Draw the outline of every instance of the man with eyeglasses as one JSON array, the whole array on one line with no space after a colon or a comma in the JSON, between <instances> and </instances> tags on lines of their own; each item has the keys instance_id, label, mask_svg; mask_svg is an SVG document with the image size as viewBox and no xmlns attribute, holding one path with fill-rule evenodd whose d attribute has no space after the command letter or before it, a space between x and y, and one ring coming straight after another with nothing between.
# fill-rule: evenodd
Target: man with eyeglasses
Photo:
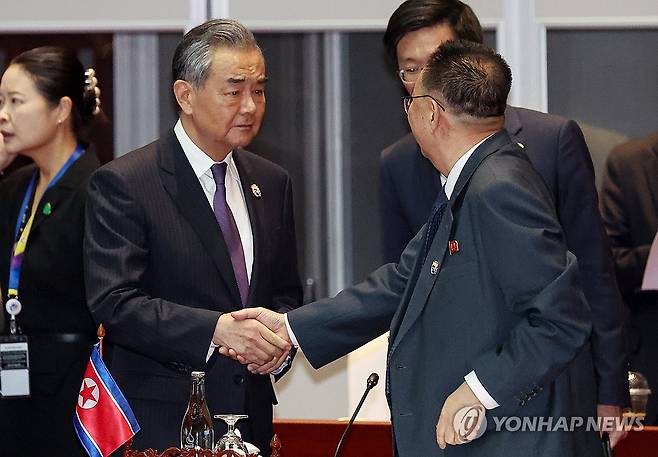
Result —
<instances>
[{"instance_id":1,"label":"man with eyeglasses","mask_svg":"<svg viewBox=\"0 0 658 457\"><path fill-rule=\"evenodd\" d=\"M427 160L447 178L443 189L438 190L428 222L405 249L398 264L388 263L370 274L366 280L331 297L282 314L263 308L248 308L231 314L236 320L254 318L302 350L314 368L323 366L390 330L387 364L386 393L391 412L394 451L396 457L527 457L595 457L603 452L596 431L583 427L549 432L547 425L530 432L503 423L512 416L519 420L583 417L596 413L596 402L579 401L570 387L585 388L594 378L593 370L574 370L576 353L589 354L590 312L579 285L576 258L568 252L549 191L520 148L503 128L507 96L511 85L511 71L501 56L481 44L451 41L438 48L423 71L412 95L405 100L409 124ZM240 352L222 348L222 353L240 358ZM249 369L259 372L267 367L251 365ZM486 416L491 427L484 427Z\"/></svg>"},{"instance_id":2,"label":"man with eyeglasses","mask_svg":"<svg viewBox=\"0 0 658 457\"><path fill-rule=\"evenodd\" d=\"M559 220L564 230L568 248L577 256L582 285L593 314L592 349L597 385L579 393L580 397L596 394L599 417L621 417L621 406L628 404L628 385L626 379L626 358L623 339L624 316L607 239L598 210L598 202L591 159L581 131L575 122L556 116L525 109L508 106L505 112L505 127L514 142L518 143L544 180L553 197ZM414 137L409 134L384 150L381 157L381 184L384 262L397 262L404 248L427 220L438 190L446 180L422 154ZM400 5L390 18L384 38L385 47L398 69L398 74L406 91L411 94L421 71L436 48L447 40L461 40L483 43L483 34L481 26L471 7L458 0L408 0ZM611 445L616 444L625 433L610 430ZM582 365L592 364L592 360L581 358ZM405 99L405 110L409 107L411 99Z\"/></svg>"}]
</instances>

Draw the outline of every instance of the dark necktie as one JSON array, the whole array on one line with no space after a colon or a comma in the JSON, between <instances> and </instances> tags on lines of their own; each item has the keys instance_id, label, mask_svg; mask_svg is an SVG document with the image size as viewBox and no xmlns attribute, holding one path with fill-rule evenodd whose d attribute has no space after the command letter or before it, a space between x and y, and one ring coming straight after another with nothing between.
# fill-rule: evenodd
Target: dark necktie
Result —
<instances>
[{"instance_id":1,"label":"dark necktie","mask_svg":"<svg viewBox=\"0 0 658 457\"><path fill-rule=\"evenodd\" d=\"M249 286L243 248L238 229L236 223L226 199L226 193L225 180L227 169L227 163L213 164L211 169L216 185L216 191L213 200L213 208L215 215L220 227L229 252L242 303L241 306L246 306L248 294Z\"/></svg>"},{"instance_id":2,"label":"dark necktie","mask_svg":"<svg viewBox=\"0 0 658 457\"><path fill-rule=\"evenodd\" d=\"M433 206L429 220L423 248L423 263L426 258L434 237L435 236L448 203L448 199L446 195L443 187L440 187L437 198Z\"/></svg>"}]
</instances>

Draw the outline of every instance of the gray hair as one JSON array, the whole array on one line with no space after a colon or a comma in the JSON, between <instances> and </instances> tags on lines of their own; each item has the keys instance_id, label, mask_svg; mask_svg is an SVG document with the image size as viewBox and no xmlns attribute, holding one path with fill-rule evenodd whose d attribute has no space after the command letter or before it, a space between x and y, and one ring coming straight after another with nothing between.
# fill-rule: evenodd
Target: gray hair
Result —
<instances>
[{"instance_id":1,"label":"gray hair","mask_svg":"<svg viewBox=\"0 0 658 457\"><path fill-rule=\"evenodd\" d=\"M192 29L186 33L176 49L172 63L172 75L173 81L182 80L189 82L195 87L202 87L209 75L214 50L219 47L239 49L260 49L252 33L239 22L228 19L215 19L206 22Z\"/></svg>"}]
</instances>

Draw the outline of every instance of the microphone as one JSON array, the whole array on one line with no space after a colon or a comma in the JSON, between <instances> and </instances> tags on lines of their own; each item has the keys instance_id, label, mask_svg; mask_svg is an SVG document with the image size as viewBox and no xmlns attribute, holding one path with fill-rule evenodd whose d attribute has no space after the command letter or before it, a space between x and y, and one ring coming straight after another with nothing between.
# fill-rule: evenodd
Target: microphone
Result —
<instances>
[{"instance_id":1,"label":"microphone","mask_svg":"<svg viewBox=\"0 0 658 457\"><path fill-rule=\"evenodd\" d=\"M375 387L378 383L379 379L379 375L376 373L371 373L367 380L367 385L362 397L350 420L343 433L340 439L333 457L338 457L341 447L347 434L351 427L367 396L371 389Z\"/></svg>"}]
</instances>

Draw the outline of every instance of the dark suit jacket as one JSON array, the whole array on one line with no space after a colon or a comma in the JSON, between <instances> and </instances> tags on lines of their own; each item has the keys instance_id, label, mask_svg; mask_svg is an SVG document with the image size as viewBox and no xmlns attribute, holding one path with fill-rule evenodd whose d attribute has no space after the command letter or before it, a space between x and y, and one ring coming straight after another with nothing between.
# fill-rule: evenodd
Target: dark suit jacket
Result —
<instances>
[{"instance_id":1,"label":"dark suit jacket","mask_svg":"<svg viewBox=\"0 0 658 457\"><path fill-rule=\"evenodd\" d=\"M71 424L73 413L84 371L95 336L95 326L86 305L83 275L83 254L84 216L88 178L99 165L98 159L92 151L87 151L71 167L55 186L45 192L35 213L35 220L29 237L20 280L19 295L24 308L17 321L30 340L30 358L32 399L23 400L0 400L0 427L2 431L2 455L15 456L42 455L44 446L52 448L56 454L65 456L84 455ZM36 167L32 165L17 171L5 179L0 186L0 287L6 300L11 252L14 244L15 225L23 198ZM88 340L71 343L53 342L50 336L55 333L73 333L86 336ZM1 313L5 316L4 334L8 332L8 317L3 304ZM50 216L42 212L47 202L53 207ZM17 445L22 446L20 450L14 450Z\"/></svg>"},{"instance_id":2,"label":"dark suit jacket","mask_svg":"<svg viewBox=\"0 0 658 457\"><path fill-rule=\"evenodd\" d=\"M514 142L523 144L523 150L546 183L556 207L558 217L564 231L568 248L577 256L585 294L593 312L594 325L592 341L596 371L599 404L625 405L628 401L628 389L626 377L626 359L623 344L623 310L617 289L608 243L598 210L598 203L591 160L581 132L576 123L563 118L520 108L507 107L505 126ZM384 236L384 257L386 262L397 262L404 247L426 221L440 185L439 174L421 154L413 136L409 134L382 152L381 164L381 187Z\"/></svg>"},{"instance_id":3,"label":"dark suit jacket","mask_svg":"<svg viewBox=\"0 0 658 457\"><path fill-rule=\"evenodd\" d=\"M630 308L630 353L631 368L640 371L647 377L654 392L658 392L658 336L656 330L658 319L658 292L639 292L652 243L658 230L658 133L641 140L633 140L614 149L609 156L601 194L601 212L611 243L618 281L625 302ZM658 419L658 394L650 397L647 423L655 423Z\"/></svg>"},{"instance_id":4,"label":"dark suit jacket","mask_svg":"<svg viewBox=\"0 0 658 457\"><path fill-rule=\"evenodd\" d=\"M588 404L573 401L570 385L594 382L591 361L588 372L573 369L572 361L585 344L590 332L590 313L578 283L576 259L567 251L549 192L528 161L503 130L484 142L466 162L424 262L418 254L426 237L424 228L407 246L398 264L385 264L362 283L339 294L335 299L323 300L288 313L288 320L305 354L314 367L322 366L367 342L390 329L387 384L395 442L398 456L565 456L600 455L597 433L518 433L489 431L470 444L440 450L436 442L435 429L444 400L464 381L463 377L473 369L481 382L501 407L488 412L490 427L495 424L491 416L563 416L596 414L593 394ZM447 253L448 240L458 240L459 251L451 255ZM432 273L431 263L441 265L437 275Z\"/></svg>"},{"instance_id":5,"label":"dark suit jacket","mask_svg":"<svg viewBox=\"0 0 658 457\"><path fill-rule=\"evenodd\" d=\"M248 420L239 425L244 437L268 454L272 430L272 407L275 397L269 376L250 375L243 365L215 353L207 364L206 357L219 315L239 308L240 298L229 254L219 226L202 189L174 133L170 132L161 139L115 160L97 171L90 182L87 230L85 243L88 302L95 319L105 325L109 340L116 344L112 372L135 412L142 429L135 441L135 448L154 447L161 449L179 444L181 423L189 395L191 371L206 371L206 392L211 414L242 413L250 415ZM249 306L261 306L284 312L301 305L302 293L298 273L291 184L288 174L275 164L244 150L236 150L233 156L240 176L254 236L254 261L248 300ZM250 188L255 182L263 195L257 198ZM225 432L217 426L218 438Z\"/></svg>"}]
</instances>

